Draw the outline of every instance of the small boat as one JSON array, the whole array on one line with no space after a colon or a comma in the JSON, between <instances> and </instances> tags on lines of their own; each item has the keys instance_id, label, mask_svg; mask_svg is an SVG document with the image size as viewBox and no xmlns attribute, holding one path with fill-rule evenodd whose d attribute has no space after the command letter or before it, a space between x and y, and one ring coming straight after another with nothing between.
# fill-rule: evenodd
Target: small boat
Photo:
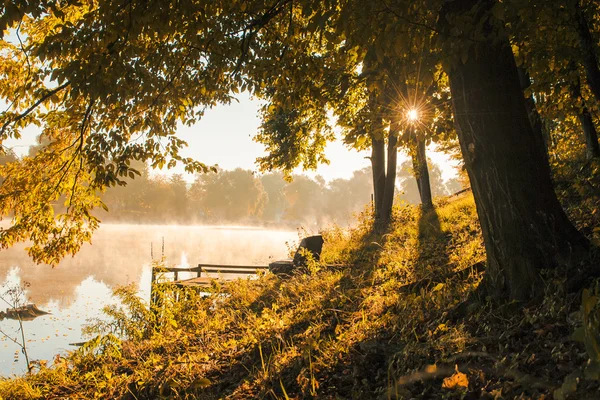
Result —
<instances>
[{"instance_id":1,"label":"small boat","mask_svg":"<svg viewBox=\"0 0 600 400\"><path fill-rule=\"evenodd\" d=\"M34 304L27 304L27 305L15 308L7 308L5 312L0 311L0 320L5 318L17 320L27 321L35 319L37 317L48 314L50 313L40 309Z\"/></svg>"}]
</instances>

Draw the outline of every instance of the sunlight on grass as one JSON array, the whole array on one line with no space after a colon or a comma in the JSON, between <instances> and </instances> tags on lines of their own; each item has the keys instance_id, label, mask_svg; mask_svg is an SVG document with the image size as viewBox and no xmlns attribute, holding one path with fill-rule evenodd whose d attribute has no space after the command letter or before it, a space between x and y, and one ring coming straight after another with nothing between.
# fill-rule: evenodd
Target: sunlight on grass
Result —
<instances>
[{"instance_id":1,"label":"sunlight on grass","mask_svg":"<svg viewBox=\"0 0 600 400\"><path fill-rule=\"evenodd\" d=\"M325 240L321 264L313 260L290 276L282 277L267 273L254 280L245 279L214 285L211 297L201 297L197 291L177 289L165 283L158 287L159 300L151 306L137 298L133 285L116 290L123 306L107 307L105 318L95 321L88 330L92 338L87 344L66 358L58 358L50 368L42 366L31 376L0 380L0 397L8 399L61 398L76 393L83 398L281 398L326 397L334 393L341 398L410 397L411 385L459 376L470 385L475 373L465 374L457 355L488 354L479 347L479 336L493 335L499 323L522 323L520 317L511 311L499 320L484 307L469 319L454 322L446 315L476 289L481 277L475 272L456 278L453 274L484 260L484 252L472 195L467 194L438 200L435 209L423 212L420 207L401 205L395 207L391 231L382 237L371 234L372 217L368 209L359 216L356 227L351 229L331 228L323 233ZM527 311L532 324L547 318L547 312ZM435 399L444 388L441 383L429 387L428 396ZM545 308L561 313L565 306L550 299ZM520 360L521 354L509 352L507 356Z\"/></svg>"}]
</instances>

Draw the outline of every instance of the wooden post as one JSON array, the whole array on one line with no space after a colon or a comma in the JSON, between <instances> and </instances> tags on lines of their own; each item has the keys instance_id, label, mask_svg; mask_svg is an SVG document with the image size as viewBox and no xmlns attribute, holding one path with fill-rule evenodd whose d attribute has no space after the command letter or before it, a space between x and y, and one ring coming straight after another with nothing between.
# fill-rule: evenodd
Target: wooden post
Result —
<instances>
[{"instance_id":1,"label":"wooden post","mask_svg":"<svg viewBox=\"0 0 600 400\"><path fill-rule=\"evenodd\" d=\"M374 196L374 194L371 194L371 203L372 213L376 212L375 211Z\"/></svg>"},{"instance_id":2,"label":"wooden post","mask_svg":"<svg viewBox=\"0 0 600 400\"><path fill-rule=\"evenodd\" d=\"M151 306L155 304L157 299L156 298L155 288L156 274L154 266L151 266L151 281L150 300Z\"/></svg>"}]
</instances>

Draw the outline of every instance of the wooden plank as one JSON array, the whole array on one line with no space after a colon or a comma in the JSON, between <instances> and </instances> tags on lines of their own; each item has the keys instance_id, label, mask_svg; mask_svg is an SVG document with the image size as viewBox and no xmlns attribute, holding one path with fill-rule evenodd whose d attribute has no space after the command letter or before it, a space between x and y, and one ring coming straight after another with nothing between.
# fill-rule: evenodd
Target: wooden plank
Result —
<instances>
[{"instance_id":1,"label":"wooden plank","mask_svg":"<svg viewBox=\"0 0 600 400\"><path fill-rule=\"evenodd\" d=\"M234 274L254 274L258 271L265 270L262 268L251 269L239 268L214 268L210 267L212 268L204 268L203 267L202 272L207 273L211 273Z\"/></svg>"},{"instance_id":2,"label":"wooden plank","mask_svg":"<svg viewBox=\"0 0 600 400\"><path fill-rule=\"evenodd\" d=\"M202 268L198 267L185 268L175 267L156 267L158 268L152 268L158 272L200 272Z\"/></svg>"},{"instance_id":3,"label":"wooden plank","mask_svg":"<svg viewBox=\"0 0 600 400\"><path fill-rule=\"evenodd\" d=\"M249 266L245 265L229 265L209 264L198 264L198 268L203 269L201 270L212 269L218 269L222 270L227 269L240 269L249 270L266 269L270 268L268 266L260 265L253 265Z\"/></svg>"},{"instance_id":4,"label":"wooden plank","mask_svg":"<svg viewBox=\"0 0 600 400\"><path fill-rule=\"evenodd\" d=\"M173 284L183 287L210 287L213 280L214 281L229 281L234 279L223 279L207 277L199 277L173 282Z\"/></svg>"},{"instance_id":5,"label":"wooden plank","mask_svg":"<svg viewBox=\"0 0 600 400\"><path fill-rule=\"evenodd\" d=\"M179 286L185 287L202 286L210 286L212 281L216 278L200 277L196 277L198 278L194 278L173 282L173 283Z\"/></svg>"}]
</instances>

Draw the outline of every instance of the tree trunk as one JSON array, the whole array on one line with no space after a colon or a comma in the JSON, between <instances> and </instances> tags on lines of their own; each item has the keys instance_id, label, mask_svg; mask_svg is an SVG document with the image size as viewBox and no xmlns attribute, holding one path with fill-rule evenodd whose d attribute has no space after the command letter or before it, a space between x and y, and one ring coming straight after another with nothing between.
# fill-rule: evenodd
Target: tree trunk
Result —
<instances>
[{"instance_id":1,"label":"tree trunk","mask_svg":"<svg viewBox=\"0 0 600 400\"><path fill-rule=\"evenodd\" d=\"M600 157L600 148L598 143L598 139L597 132L594 125L592 117L587 108L588 107L584 107L582 111L578 116L581 124L585 139L586 143L586 156L588 160Z\"/></svg>"},{"instance_id":2,"label":"tree trunk","mask_svg":"<svg viewBox=\"0 0 600 400\"><path fill-rule=\"evenodd\" d=\"M575 1L575 23L583 56L583 64L586 71L587 80L591 90L599 103L600 101L600 70L596 56L596 51L594 41L590 32L589 27L582 8L579 1Z\"/></svg>"},{"instance_id":3,"label":"tree trunk","mask_svg":"<svg viewBox=\"0 0 600 400\"><path fill-rule=\"evenodd\" d=\"M600 157L600 147L598 141L597 132L594 125L592 117L583 99L581 92L581 87L579 77L571 86L571 90L573 99L576 103L576 110L577 116L581 124L586 144L586 156L588 160Z\"/></svg>"},{"instance_id":4,"label":"tree trunk","mask_svg":"<svg viewBox=\"0 0 600 400\"><path fill-rule=\"evenodd\" d=\"M533 94L525 98L525 103L528 116L531 125L536 135L542 137L545 153L547 156L548 152L548 148L549 138L548 131L544 128L541 117L538 112ZM518 70L520 85L523 92L531 85L530 77L527 71L521 66Z\"/></svg>"},{"instance_id":5,"label":"tree trunk","mask_svg":"<svg viewBox=\"0 0 600 400\"><path fill-rule=\"evenodd\" d=\"M391 123L388 135L387 160L387 170L385 182L384 195L382 205L382 223L386 230L391 222L392 209L395 192L396 171L397 165L397 154L398 150L397 147L398 141L399 127L397 123Z\"/></svg>"},{"instance_id":6,"label":"tree trunk","mask_svg":"<svg viewBox=\"0 0 600 400\"><path fill-rule=\"evenodd\" d=\"M458 56L451 63L447 71L449 77L455 121L462 153L470 180L483 235L487 256L485 287L497 296L507 296L511 299L523 300L539 294L540 286L535 284L539 277L539 270L571 262L573 253L588 248L588 243L569 221L555 194L550 176L550 170L539 133L533 130L529 120L514 58L508 40L500 35L489 23L484 22L477 41L473 41L465 63ZM483 5L472 21L473 26L478 25L495 2L484 0L457 0L445 3L440 18L440 29L449 29L448 20L467 16L474 5ZM460 40L448 35L449 40Z\"/></svg>"},{"instance_id":7,"label":"tree trunk","mask_svg":"<svg viewBox=\"0 0 600 400\"><path fill-rule=\"evenodd\" d=\"M385 228L382 210L385 188L386 182L385 159L385 145L381 123L380 121L376 123L371 134L372 147L371 160L373 179L374 203L374 210L375 232L382 232Z\"/></svg>"},{"instance_id":8,"label":"tree trunk","mask_svg":"<svg viewBox=\"0 0 600 400\"><path fill-rule=\"evenodd\" d=\"M414 144L413 156L412 157L413 169L419 193L422 206L425 209L429 209L433 207L431 187L427 162L425 140L421 136L413 132Z\"/></svg>"}]
</instances>

